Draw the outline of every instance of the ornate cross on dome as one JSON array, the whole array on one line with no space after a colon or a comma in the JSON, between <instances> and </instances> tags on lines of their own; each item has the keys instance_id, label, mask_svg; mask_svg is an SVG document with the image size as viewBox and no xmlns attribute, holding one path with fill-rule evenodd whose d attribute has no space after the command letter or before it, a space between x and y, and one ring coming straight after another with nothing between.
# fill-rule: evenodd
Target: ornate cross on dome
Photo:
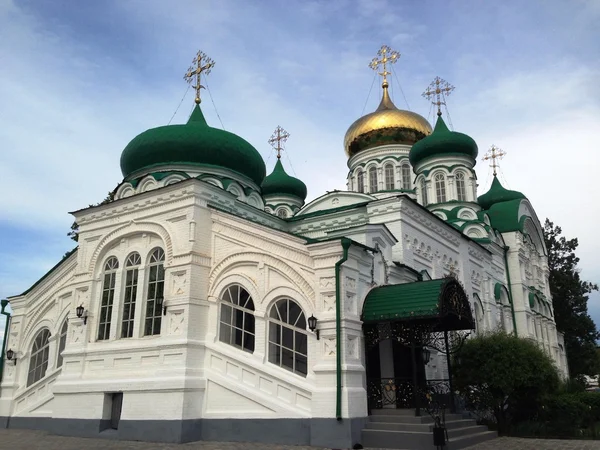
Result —
<instances>
[{"instance_id":1,"label":"ornate cross on dome","mask_svg":"<svg viewBox=\"0 0 600 450\"><path fill-rule=\"evenodd\" d=\"M193 59L192 64L184 76L184 78L188 83L192 83L195 77L195 85L192 85L196 92L195 103L200 105L200 91L204 86L201 85L201 73L208 75L216 63L202 51L198 51L197 56Z\"/></svg>"},{"instance_id":2,"label":"ornate cross on dome","mask_svg":"<svg viewBox=\"0 0 600 450\"><path fill-rule=\"evenodd\" d=\"M277 152L277 158L280 159L281 157L281 152L283 149L283 145L291 135L280 126L277 127L268 142Z\"/></svg>"},{"instance_id":3,"label":"ornate cross on dome","mask_svg":"<svg viewBox=\"0 0 600 450\"><path fill-rule=\"evenodd\" d=\"M494 145L492 145L489 151L483 156L482 161L491 160L490 164L493 169L493 175L496 176L497 174L497 169L498 163L495 161L498 159L502 159L507 153Z\"/></svg>"},{"instance_id":4,"label":"ornate cross on dome","mask_svg":"<svg viewBox=\"0 0 600 450\"><path fill-rule=\"evenodd\" d=\"M446 105L445 101L445 97L451 93L454 89L456 88L438 76L437 75L432 82L423 93L422 96L431 101L438 108L437 115L440 116L442 115L441 110L441 105Z\"/></svg>"},{"instance_id":5,"label":"ornate cross on dome","mask_svg":"<svg viewBox=\"0 0 600 450\"><path fill-rule=\"evenodd\" d=\"M387 88L387 75L392 74L387 71L387 64L392 64L397 62L400 57L400 53L391 49L388 45L383 45L380 49L377 54L380 59L376 57L369 63L369 67L374 70L378 72L380 66L382 66L383 71L378 73L383 76L383 86Z\"/></svg>"}]
</instances>

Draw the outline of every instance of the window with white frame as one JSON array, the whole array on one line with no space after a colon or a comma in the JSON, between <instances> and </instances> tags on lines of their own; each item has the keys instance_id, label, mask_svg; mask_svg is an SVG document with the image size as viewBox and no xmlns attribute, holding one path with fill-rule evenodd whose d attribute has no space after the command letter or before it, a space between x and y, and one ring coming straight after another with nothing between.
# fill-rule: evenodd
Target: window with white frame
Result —
<instances>
[{"instance_id":1,"label":"window with white frame","mask_svg":"<svg viewBox=\"0 0 600 450\"><path fill-rule=\"evenodd\" d=\"M303 376L307 376L307 340L306 321L305 316L301 308L297 303L290 299L280 299L272 306L269 317L269 362L291 371L296 374Z\"/></svg>"},{"instance_id":2,"label":"window with white frame","mask_svg":"<svg viewBox=\"0 0 600 450\"><path fill-rule=\"evenodd\" d=\"M121 338L129 338L133 336L135 311L138 283L139 268L141 264L141 256L136 251L127 257L125 265L125 283L123 303L123 313L121 327Z\"/></svg>"},{"instance_id":3,"label":"window with white frame","mask_svg":"<svg viewBox=\"0 0 600 450\"><path fill-rule=\"evenodd\" d=\"M357 175L357 188L358 192L363 193L364 193L364 173L363 171L359 169Z\"/></svg>"},{"instance_id":4,"label":"window with white frame","mask_svg":"<svg viewBox=\"0 0 600 450\"><path fill-rule=\"evenodd\" d=\"M428 202L428 201L426 182L424 178L420 180L420 187L422 200L423 206L427 206Z\"/></svg>"},{"instance_id":5,"label":"window with white frame","mask_svg":"<svg viewBox=\"0 0 600 450\"><path fill-rule=\"evenodd\" d=\"M255 346L255 329L254 304L251 296L244 288L238 285L233 285L228 287L221 297L219 335L219 340L222 342L252 353Z\"/></svg>"},{"instance_id":6,"label":"window with white frame","mask_svg":"<svg viewBox=\"0 0 600 450\"><path fill-rule=\"evenodd\" d=\"M288 213L286 209L285 208L281 208L277 210L277 216L281 218L286 218L288 217Z\"/></svg>"},{"instance_id":7,"label":"window with white frame","mask_svg":"<svg viewBox=\"0 0 600 450\"><path fill-rule=\"evenodd\" d=\"M442 173L437 173L434 177L435 186L436 194L436 203L442 203L446 202L446 193L445 178Z\"/></svg>"},{"instance_id":8,"label":"window with white frame","mask_svg":"<svg viewBox=\"0 0 600 450\"><path fill-rule=\"evenodd\" d=\"M385 181L385 190L392 190L395 188L394 175L394 168L393 164L386 164L384 169Z\"/></svg>"},{"instance_id":9,"label":"window with white frame","mask_svg":"<svg viewBox=\"0 0 600 450\"><path fill-rule=\"evenodd\" d=\"M162 314L162 310L161 306L164 300L164 264L165 256L164 252L161 248L157 248L151 253L148 269L148 290L146 304L144 335L155 335L160 333Z\"/></svg>"},{"instance_id":10,"label":"window with white frame","mask_svg":"<svg viewBox=\"0 0 600 450\"><path fill-rule=\"evenodd\" d=\"M457 172L455 176L456 184L457 196L457 200L460 201L466 201L466 190L465 177L463 172Z\"/></svg>"},{"instance_id":11,"label":"window with white frame","mask_svg":"<svg viewBox=\"0 0 600 450\"><path fill-rule=\"evenodd\" d=\"M410 165L406 163L405 163L401 165L402 185L402 189L406 190L410 190L411 188L411 172Z\"/></svg>"},{"instance_id":12,"label":"window with white frame","mask_svg":"<svg viewBox=\"0 0 600 450\"><path fill-rule=\"evenodd\" d=\"M68 321L69 320L65 319L61 328L58 341L59 343L58 345L57 368L62 366L63 362L62 352L63 352L66 346L67 333L68 329Z\"/></svg>"},{"instance_id":13,"label":"window with white frame","mask_svg":"<svg viewBox=\"0 0 600 450\"><path fill-rule=\"evenodd\" d=\"M102 293L99 318L98 340L104 340L108 339L110 334L112 310L114 300L116 277L119 264L116 257L109 257L105 263L104 268Z\"/></svg>"},{"instance_id":14,"label":"window with white frame","mask_svg":"<svg viewBox=\"0 0 600 450\"><path fill-rule=\"evenodd\" d=\"M369 192L372 193L377 192L378 183L377 176L377 168L372 166L369 170Z\"/></svg>"},{"instance_id":15,"label":"window with white frame","mask_svg":"<svg viewBox=\"0 0 600 450\"><path fill-rule=\"evenodd\" d=\"M32 347L27 382L27 387L44 378L48 366L49 352L49 343L50 333L48 329L44 327L36 336Z\"/></svg>"}]
</instances>

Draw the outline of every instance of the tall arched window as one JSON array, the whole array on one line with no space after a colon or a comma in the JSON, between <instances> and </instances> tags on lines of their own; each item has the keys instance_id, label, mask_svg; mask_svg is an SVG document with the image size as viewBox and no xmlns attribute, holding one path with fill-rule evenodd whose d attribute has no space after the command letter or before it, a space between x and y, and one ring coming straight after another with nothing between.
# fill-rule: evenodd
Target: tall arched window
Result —
<instances>
[{"instance_id":1,"label":"tall arched window","mask_svg":"<svg viewBox=\"0 0 600 450\"><path fill-rule=\"evenodd\" d=\"M32 346L29 369L28 373L27 386L28 386L40 380L45 376L48 364L49 352L49 341L50 333L48 329L42 329L37 335Z\"/></svg>"},{"instance_id":2,"label":"tall arched window","mask_svg":"<svg viewBox=\"0 0 600 450\"><path fill-rule=\"evenodd\" d=\"M436 202L438 203L442 203L446 202L446 194L445 179L443 174L441 173L437 173L434 178L435 183L436 195Z\"/></svg>"},{"instance_id":3,"label":"tall arched window","mask_svg":"<svg viewBox=\"0 0 600 450\"><path fill-rule=\"evenodd\" d=\"M377 172L377 168L372 166L369 170L369 193L372 193L377 192L378 188Z\"/></svg>"},{"instance_id":4,"label":"tall arched window","mask_svg":"<svg viewBox=\"0 0 600 450\"><path fill-rule=\"evenodd\" d=\"M63 352L66 346L67 333L68 329L68 321L66 318L61 328L58 341L59 341L58 350L57 364L57 368L62 366L63 362L62 352Z\"/></svg>"},{"instance_id":5,"label":"tall arched window","mask_svg":"<svg viewBox=\"0 0 600 450\"><path fill-rule=\"evenodd\" d=\"M394 166L391 164L387 164L384 169L385 177L385 190L392 190L395 188L394 175Z\"/></svg>"},{"instance_id":6,"label":"tall arched window","mask_svg":"<svg viewBox=\"0 0 600 450\"><path fill-rule=\"evenodd\" d=\"M141 264L141 256L136 252L129 255L126 261L125 266L126 270L125 275L125 289L123 303L123 314L121 328L121 338L128 338L133 336L134 321L136 300L138 284L138 279L139 267Z\"/></svg>"},{"instance_id":7,"label":"tall arched window","mask_svg":"<svg viewBox=\"0 0 600 450\"><path fill-rule=\"evenodd\" d=\"M402 179L402 189L406 190L410 190L411 188L411 172L410 165L405 163L406 164L403 164L401 169Z\"/></svg>"},{"instance_id":8,"label":"tall arched window","mask_svg":"<svg viewBox=\"0 0 600 450\"><path fill-rule=\"evenodd\" d=\"M276 302L271 309L269 319L269 362L273 363L302 376L306 376L307 372L307 343L306 320L301 308L297 303L289 299L283 299Z\"/></svg>"},{"instance_id":9,"label":"tall arched window","mask_svg":"<svg viewBox=\"0 0 600 450\"><path fill-rule=\"evenodd\" d=\"M164 262L165 256L164 252L161 248L157 248L151 253L149 264L148 292L147 296L144 335L153 335L160 334L162 311L161 305L164 300Z\"/></svg>"},{"instance_id":10,"label":"tall arched window","mask_svg":"<svg viewBox=\"0 0 600 450\"><path fill-rule=\"evenodd\" d=\"M456 182L457 196L457 200L460 201L466 201L466 192L465 177L463 173L461 172L457 172L455 178Z\"/></svg>"},{"instance_id":11,"label":"tall arched window","mask_svg":"<svg viewBox=\"0 0 600 450\"><path fill-rule=\"evenodd\" d=\"M234 285L227 288L221 298L220 319L219 340L223 342L250 352L254 352L255 342L255 327L254 306L253 301L249 293L240 286Z\"/></svg>"},{"instance_id":12,"label":"tall arched window","mask_svg":"<svg viewBox=\"0 0 600 450\"><path fill-rule=\"evenodd\" d=\"M116 257L110 257L106 262L104 266L103 286L99 320L98 340L105 340L109 338L111 325L112 308L114 300L115 290L116 274L119 264Z\"/></svg>"},{"instance_id":13,"label":"tall arched window","mask_svg":"<svg viewBox=\"0 0 600 450\"><path fill-rule=\"evenodd\" d=\"M426 183L425 178L421 179L420 185L422 200L423 206L427 206L428 202L427 190Z\"/></svg>"},{"instance_id":14,"label":"tall arched window","mask_svg":"<svg viewBox=\"0 0 600 450\"><path fill-rule=\"evenodd\" d=\"M357 175L357 188L358 192L363 193L364 193L364 173L363 171L359 169Z\"/></svg>"}]
</instances>

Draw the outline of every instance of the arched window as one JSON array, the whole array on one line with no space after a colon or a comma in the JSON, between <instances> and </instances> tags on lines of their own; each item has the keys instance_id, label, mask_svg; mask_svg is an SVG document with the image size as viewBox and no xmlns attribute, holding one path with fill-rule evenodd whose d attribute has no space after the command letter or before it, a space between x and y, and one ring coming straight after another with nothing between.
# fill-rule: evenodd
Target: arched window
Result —
<instances>
[{"instance_id":1,"label":"arched window","mask_svg":"<svg viewBox=\"0 0 600 450\"><path fill-rule=\"evenodd\" d=\"M277 212L277 216L281 218L287 218L288 216L287 210L283 209L285 208L280 208Z\"/></svg>"},{"instance_id":2,"label":"arched window","mask_svg":"<svg viewBox=\"0 0 600 450\"><path fill-rule=\"evenodd\" d=\"M240 286L234 285L227 288L221 298L220 319L219 340L225 343L242 349L250 352L254 352L255 340L255 327L254 306L253 301L249 293Z\"/></svg>"},{"instance_id":3,"label":"arched window","mask_svg":"<svg viewBox=\"0 0 600 450\"><path fill-rule=\"evenodd\" d=\"M402 177L402 189L406 190L410 190L411 188L411 172L410 165L408 164L403 164L401 169Z\"/></svg>"},{"instance_id":4,"label":"arched window","mask_svg":"<svg viewBox=\"0 0 600 450\"><path fill-rule=\"evenodd\" d=\"M437 203L442 203L446 202L446 194L445 179L443 174L441 173L437 173L434 178L435 183L436 195L436 199Z\"/></svg>"},{"instance_id":5,"label":"arched window","mask_svg":"<svg viewBox=\"0 0 600 450\"><path fill-rule=\"evenodd\" d=\"M427 206L428 202L427 189L425 179L421 179L420 185L422 200L423 206Z\"/></svg>"},{"instance_id":6,"label":"arched window","mask_svg":"<svg viewBox=\"0 0 600 450\"><path fill-rule=\"evenodd\" d=\"M32 346L29 369L28 374L27 387L43 378L45 376L48 364L49 352L49 341L50 333L48 329L42 329L37 335Z\"/></svg>"},{"instance_id":7,"label":"arched window","mask_svg":"<svg viewBox=\"0 0 600 450\"><path fill-rule=\"evenodd\" d=\"M392 190L395 188L394 175L394 166L391 164L387 164L385 167L384 171L385 175L385 189L388 190Z\"/></svg>"},{"instance_id":8,"label":"arched window","mask_svg":"<svg viewBox=\"0 0 600 450\"><path fill-rule=\"evenodd\" d=\"M68 321L66 318L61 328L58 341L59 341L58 350L57 364L57 368L62 366L63 360L62 353L66 347L66 343L68 327Z\"/></svg>"},{"instance_id":9,"label":"arched window","mask_svg":"<svg viewBox=\"0 0 600 450\"><path fill-rule=\"evenodd\" d=\"M157 248L152 253L150 257L149 267L148 290L145 320L145 328L144 335L153 335L160 334L162 311L161 305L164 300L164 262L165 256L164 252L161 248Z\"/></svg>"},{"instance_id":10,"label":"arched window","mask_svg":"<svg viewBox=\"0 0 600 450\"><path fill-rule=\"evenodd\" d=\"M121 328L121 338L128 338L133 336L134 321L136 300L137 295L139 267L141 264L141 256L136 252L129 254L125 264L126 271L125 276L125 289L123 303L123 314Z\"/></svg>"},{"instance_id":11,"label":"arched window","mask_svg":"<svg viewBox=\"0 0 600 450\"><path fill-rule=\"evenodd\" d=\"M357 175L357 188L358 192L363 193L364 193L364 173L363 171L359 169Z\"/></svg>"},{"instance_id":12,"label":"arched window","mask_svg":"<svg viewBox=\"0 0 600 450\"><path fill-rule=\"evenodd\" d=\"M269 323L269 362L280 366L302 376L306 376L307 372L307 343L306 320L301 308L297 303L289 299L283 299L276 302L271 309Z\"/></svg>"},{"instance_id":13,"label":"arched window","mask_svg":"<svg viewBox=\"0 0 600 450\"><path fill-rule=\"evenodd\" d=\"M378 188L377 172L377 168L372 166L369 170L369 193L372 193L377 192Z\"/></svg>"},{"instance_id":14,"label":"arched window","mask_svg":"<svg viewBox=\"0 0 600 450\"><path fill-rule=\"evenodd\" d=\"M473 297L474 303L475 318L476 332L481 333L483 332L484 322L484 313L481 301L478 295L474 293Z\"/></svg>"},{"instance_id":15,"label":"arched window","mask_svg":"<svg viewBox=\"0 0 600 450\"><path fill-rule=\"evenodd\" d=\"M118 261L116 257L110 257L106 262L104 266L103 286L99 320L98 340L105 340L109 338L110 333L112 310L115 292L116 273L119 266Z\"/></svg>"},{"instance_id":16,"label":"arched window","mask_svg":"<svg viewBox=\"0 0 600 450\"><path fill-rule=\"evenodd\" d=\"M466 192L465 177L463 173L462 172L458 172L455 177L456 180L457 198L458 201L466 201Z\"/></svg>"}]
</instances>

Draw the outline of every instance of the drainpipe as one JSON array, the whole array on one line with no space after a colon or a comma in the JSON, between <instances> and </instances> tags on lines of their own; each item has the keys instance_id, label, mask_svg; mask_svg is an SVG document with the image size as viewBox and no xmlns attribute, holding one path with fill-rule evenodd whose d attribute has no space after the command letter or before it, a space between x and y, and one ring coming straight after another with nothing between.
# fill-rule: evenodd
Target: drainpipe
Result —
<instances>
[{"instance_id":1,"label":"drainpipe","mask_svg":"<svg viewBox=\"0 0 600 450\"><path fill-rule=\"evenodd\" d=\"M342 257L335 265L336 297L336 386L336 420L342 421L341 404L342 385L341 370L341 303L341 285L340 281L341 265L348 260L348 251L352 243L351 239L345 238L341 238L341 244L343 249L343 253Z\"/></svg>"},{"instance_id":2,"label":"drainpipe","mask_svg":"<svg viewBox=\"0 0 600 450\"><path fill-rule=\"evenodd\" d=\"M2 381L4 369L5 357L5 350L6 344L8 337L8 331L10 322L11 314L5 311L5 309L9 302L6 298L0 301L1 309L0 313L6 316L5 328L2 347L2 351L0 355L0 382Z\"/></svg>"},{"instance_id":3,"label":"drainpipe","mask_svg":"<svg viewBox=\"0 0 600 450\"><path fill-rule=\"evenodd\" d=\"M515 337L518 337L515 312L514 309L514 305L512 291L512 287L508 262L508 256L507 258L509 247L505 245L504 250L504 256L507 278L509 295L510 299L510 303L513 322L513 326Z\"/></svg>"}]
</instances>

